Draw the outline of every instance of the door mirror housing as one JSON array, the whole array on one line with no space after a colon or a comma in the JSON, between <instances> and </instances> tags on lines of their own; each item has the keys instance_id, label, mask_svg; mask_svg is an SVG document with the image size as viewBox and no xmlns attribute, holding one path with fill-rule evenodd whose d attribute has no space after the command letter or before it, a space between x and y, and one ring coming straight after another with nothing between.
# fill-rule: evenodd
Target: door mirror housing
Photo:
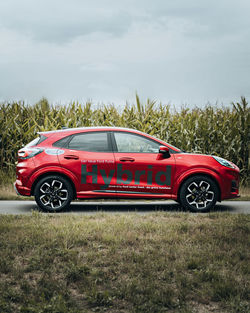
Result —
<instances>
[{"instance_id":1,"label":"door mirror housing","mask_svg":"<svg viewBox=\"0 0 250 313\"><path fill-rule=\"evenodd\" d=\"M165 146L160 146L159 149L159 153L162 154L163 157L165 158L169 158L170 156L169 148Z\"/></svg>"}]
</instances>

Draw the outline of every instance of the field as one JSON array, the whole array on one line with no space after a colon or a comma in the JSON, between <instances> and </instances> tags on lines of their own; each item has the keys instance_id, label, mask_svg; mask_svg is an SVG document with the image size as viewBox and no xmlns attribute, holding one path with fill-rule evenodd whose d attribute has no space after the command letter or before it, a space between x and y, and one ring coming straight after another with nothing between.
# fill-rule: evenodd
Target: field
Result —
<instances>
[{"instance_id":1,"label":"field","mask_svg":"<svg viewBox=\"0 0 250 313\"><path fill-rule=\"evenodd\" d=\"M98 213L92 216L48 215L35 212L29 216L0 216L0 312L54 313L93 312L158 312L180 312L184 313L199 312L220 312L245 313L250 311L249 294L249 246L250 219L249 215L209 214L204 215L174 214L161 212L144 215L129 213L125 215Z\"/></svg>"},{"instance_id":2,"label":"field","mask_svg":"<svg viewBox=\"0 0 250 313\"><path fill-rule=\"evenodd\" d=\"M230 215L225 213L197 214L156 212L145 215L133 213L123 214L98 213L88 216L42 214L37 212L27 216L16 216L0 215L0 312L9 313L65 313L108 312L115 313L142 312L159 313L163 312L196 313L245 313L250 311L249 294L249 245L250 219L249 215ZM74 103L58 106L50 104L45 98L33 106L18 102L0 104L0 200L20 199L14 192L12 183L15 179L15 163L18 149L36 137L38 131L59 129L63 126L71 127L90 126L117 126L135 128L160 138L186 151L219 155L236 163L241 169L241 193L244 200L250 200L249 158L250 110L246 99L242 97L240 101L227 107L207 105L204 109L183 107L178 111L173 107L148 100L144 105L136 95L136 104L117 109L114 105L94 106L90 103Z\"/></svg>"},{"instance_id":3,"label":"field","mask_svg":"<svg viewBox=\"0 0 250 313\"><path fill-rule=\"evenodd\" d=\"M229 159L239 166L241 170L241 180L244 185L249 185L249 154L250 120L250 109L246 99L242 97L240 101L227 106L211 105L201 108L196 107L191 109L186 106L176 111L175 106L165 105L149 100L145 103L141 102L137 95L135 105L128 104L123 108L118 108L114 105L94 105L88 102L84 104L76 103L65 105L50 105L47 100L43 99L34 105L28 105L21 102L7 103L0 103L0 185L15 181L15 164L18 149L32 140L37 136L37 132L46 130L59 129L63 126L70 127L93 126L114 126L135 128L164 140L186 151L216 155Z\"/></svg>"}]
</instances>

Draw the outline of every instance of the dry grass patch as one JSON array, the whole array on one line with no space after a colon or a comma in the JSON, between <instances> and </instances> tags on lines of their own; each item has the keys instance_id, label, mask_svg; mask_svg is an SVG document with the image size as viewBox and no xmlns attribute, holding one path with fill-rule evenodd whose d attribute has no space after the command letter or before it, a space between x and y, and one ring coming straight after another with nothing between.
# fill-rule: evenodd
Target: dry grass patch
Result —
<instances>
[{"instance_id":1,"label":"dry grass patch","mask_svg":"<svg viewBox=\"0 0 250 313\"><path fill-rule=\"evenodd\" d=\"M30 216L0 216L0 312L7 312L136 312L239 312L249 312L249 255L248 248L249 240L250 218L246 215L212 214L203 215L175 214L161 212L144 215L132 213L125 215L114 215L99 213L92 216L80 216L43 214L35 212Z\"/></svg>"}]
</instances>

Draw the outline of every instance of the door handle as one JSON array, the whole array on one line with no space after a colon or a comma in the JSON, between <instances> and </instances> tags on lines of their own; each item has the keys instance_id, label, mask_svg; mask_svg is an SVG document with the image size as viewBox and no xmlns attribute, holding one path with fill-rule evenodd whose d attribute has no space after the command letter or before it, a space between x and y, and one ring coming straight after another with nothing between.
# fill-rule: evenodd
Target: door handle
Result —
<instances>
[{"instance_id":1,"label":"door handle","mask_svg":"<svg viewBox=\"0 0 250 313\"><path fill-rule=\"evenodd\" d=\"M134 158L128 157L121 157L119 160L122 162L133 162L136 160Z\"/></svg>"},{"instance_id":2,"label":"door handle","mask_svg":"<svg viewBox=\"0 0 250 313\"><path fill-rule=\"evenodd\" d=\"M75 160L79 159L79 157L75 155L65 155L64 158L67 159L75 159Z\"/></svg>"}]
</instances>

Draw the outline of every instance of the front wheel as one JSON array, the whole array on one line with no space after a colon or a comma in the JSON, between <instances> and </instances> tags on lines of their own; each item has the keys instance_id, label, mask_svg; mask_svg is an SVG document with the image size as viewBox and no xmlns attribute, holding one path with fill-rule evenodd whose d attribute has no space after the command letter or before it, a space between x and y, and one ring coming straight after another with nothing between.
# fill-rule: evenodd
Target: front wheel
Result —
<instances>
[{"instance_id":1,"label":"front wheel","mask_svg":"<svg viewBox=\"0 0 250 313\"><path fill-rule=\"evenodd\" d=\"M35 187L34 192L35 199L38 205L43 211L56 212L62 211L68 207L73 197L73 192L71 184L63 177L54 175L50 175L43 178L37 183Z\"/></svg>"},{"instance_id":2,"label":"front wheel","mask_svg":"<svg viewBox=\"0 0 250 313\"><path fill-rule=\"evenodd\" d=\"M199 175L197 176L191 177L185 181L181 187L180 194L180 201L183 207L193 212L207 212L214 208L216 202L218 198L219 193L218 188L216 184L213 180L208 177Z\"/></svg>"}]
</instances>

